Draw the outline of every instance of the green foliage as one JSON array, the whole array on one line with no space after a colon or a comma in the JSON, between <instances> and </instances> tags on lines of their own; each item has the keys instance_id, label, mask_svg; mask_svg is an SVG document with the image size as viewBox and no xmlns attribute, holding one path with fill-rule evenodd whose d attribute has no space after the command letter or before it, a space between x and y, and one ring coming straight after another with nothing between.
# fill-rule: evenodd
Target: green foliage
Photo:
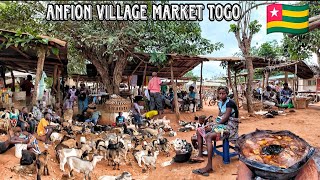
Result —
<instances>
[{"instance_id":1,"label":"green foliage","mask_svg":"<svg viewBox=\"0 0 320 180\"><path fill-rule=\"evenodd\" d=\"M230 28L228 32L233 32L234 33L240 30L240 28L235 24L230 24Z\"/></svg>"},{"instance_id":2,"label":"green foliage","mask_svg":"<svg viewBox=\"0 0 320 180\"><path fill-rule=\"evenodd\" d=\"M284 43L285 52L287 57L294 60L303 60L308 58L311 57L312 53L316 53L319 54L320 46L320 32L319 28L304 34L293 36L295 37L290 37L286 34L284 34L283 45ZM315 3L312 2L314 1L302 1L297 4L302 4L309 3L309 16L312 17L318 15L320 10L320 5Z\"/></svg>"},{"instance_id":3,"label":"green foliage","mask_svg":"<svg viewBox=\"0 0 320 180\"><path fill-rule=\"evenodd\" d=\"M192 81L196 81L200 78L198 76L194 75L192 71L190 71L186 73L183 77L186 77L191 78Z\"/></svg>"},{"instance_id":4,"label":"green foliage","mask_svg":"<svg viewBox=\"0 0 320 180\"><path fill-rule=\"evenodd\" d=\"M264 57L268 59L273 59L278 57L281 56L283 51L281 46L280 46L276 40L274 40L270 42L266 42L262 44L261 45L258 49L258 53L257 55L261 57Z\"/></svg>"},{"instance_id":5,"label":"green foliage","mask_svg":"<svg viewBox=\"0 0 320 180\"><path fill-rule=\"evenodd\" d=\"M252 20L249 24L249 28L250 32L251 35L255 34L259 32L262 26L263 25L259 24L259 21L255 20L253 22Z\"/></svg>"},{"instance_id":6,"label":"green foliage","mask_svg":"<svg viewBox=\"0 0 320 180\"><path fill-rule=\"evenodd\" d=\"M119 77L114 71L117 63L124 64L122 60L131 61L133 58L133 53L137 52L150 53L150 62L160 67L168 61L166 54L199 55L211 53L223 47L222 43L213 43L201 36L201 29L198 22L151 21L150 17L148 21L98 21L96 13L93 13L93 21L71 21L49 22L45 21L46 2L6 2L4 10L0 12L0 19L4 29L30 33L34 38L38 34L44 34L64 40L68 42L68 58L69 62L68 69L68 74L75 73L83 74L85 71L85 64L89 61L103 69L104 72L108 71L107 77L102 77L109 80L113 78L113 84L115 77L108 77L113 76ZM99 3L107 4L114 3L114 1L104 1ZM132 2L122 1L117 3L145 3L143 2ZM48 43L48 40L36 39L41 43ZM53 54L57 54L57 49L51 48ZM125 66L121 66L117 71L122 71ZM97 2L90 2L94 7ZM72 3L67 1L60 2L58 3ZM49 2L53 4L58 2ZM150 6L150 2L146 3ZM103 83L109 82L107 80Z\"/></svg>"},{"instance_id":7,"label":"green foliage","mask_svg":"<svg viewBox=\"0 0 320 180\"><path fill-rule=\"evenodd\" d=\"M50 89L52 87L53 83L53 78L52 77L48 77L44 79L45 83L47 89Z\"/></svg>"},{"instance_id":8,"label":"green foliage","mask_svg":"<svg viewBox=\"0 0 320 180\"><path fill-rule=\"evenodd\" d=\"M39 12L45 10L42 4L38 2L18 3L20 2L5 2L0 4L0 19L2 26L1 28L8 30L15 31L15 33L0 31L0 35L5 38L3 43L0 44L0 48L8 48L11 46L18 47L22 47L23 51L31 48L34 49L43 45L48 45L50 38L43 38L37 34L43 33L46 26L43 20L39 14ZM47 53L52 53L56 55L59 54L59 49L54 47Z\"/></svg>"}]
</instances>

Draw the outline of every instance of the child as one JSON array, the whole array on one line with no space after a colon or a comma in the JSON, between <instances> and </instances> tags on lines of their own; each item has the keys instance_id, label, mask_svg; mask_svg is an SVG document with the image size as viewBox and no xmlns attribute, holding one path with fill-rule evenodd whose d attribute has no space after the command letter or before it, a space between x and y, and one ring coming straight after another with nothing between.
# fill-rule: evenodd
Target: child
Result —
<instances>
[{"instance_id":1,"label":"child","mask_svg":"<svg viewBox=\"0 0 320 180\"><path fill-rule=\"evenodd\" d=\"M133 134L129 131L128 131L126 123L126 121L125 117L124 117L122 112L119 112L119 116L116 117L116 125L119 127L123 127L125 135L126 134L132 135Z\"/></svg>"},{"instance_id":2,"label":"child","mask_svg":"<svg viewBox=\"0 0 320 180\"><path fill-rule=\"evenodd\" d=\"M116 117L116 125L119 126L126 126L126 122L124 121L126 121L125 117L124 117L122 112L119 112L119 116Z\"/></svg>"}]
</instances>

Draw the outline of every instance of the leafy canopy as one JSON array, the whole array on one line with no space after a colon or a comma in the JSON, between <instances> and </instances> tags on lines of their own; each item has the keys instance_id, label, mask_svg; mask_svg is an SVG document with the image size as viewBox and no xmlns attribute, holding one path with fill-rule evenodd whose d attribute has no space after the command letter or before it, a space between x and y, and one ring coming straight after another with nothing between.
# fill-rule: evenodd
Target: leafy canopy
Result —
<instances>
[{"instance_id":1,"label":"leafy canopy","mask_svg":"<svg viewBox=\"0 0 320 180\"><path fill-rule=\"evenodd\" d=\"M295 60L302 60L311 57L312 53L316 53L320 58L320 32L319 28L304 34L293 36L295 37L289 37L288 35L284 34L284 38L283 42L285 50L286 51L289 58ZM320 9L320 5L317 3L312 2L314 1L302 1L298 3L299 5L308 3L309 5L309 16L311 17L319 15Z\"/></svg>"}]
</instances>

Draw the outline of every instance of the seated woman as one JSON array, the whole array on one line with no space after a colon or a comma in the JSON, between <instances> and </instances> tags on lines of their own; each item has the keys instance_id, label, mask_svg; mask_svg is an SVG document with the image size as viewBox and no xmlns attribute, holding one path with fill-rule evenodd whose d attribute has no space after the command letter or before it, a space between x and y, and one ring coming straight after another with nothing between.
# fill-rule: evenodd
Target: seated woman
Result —
<instances>
[{"instance_id":1,"label":"seated woman","mask_svg":"<svg viewBox=\"0 0 320 180\"><path fill-rule=\"evenodd\" d=\"M263 101L264 99L263 103L264 105L273 106L278 106L278 102L276 98L276 94L269 85L268 87L267 85L266 90L267 91L264 91L262 95L263 95Z\"/></svg>"},{"instance_id":2,"label":"seated woman","mask_svg":"<svg viewBox=\"0 0 320 180\"><path fill-rule=\"evenodd\" d=\"M212 154L213 148L212 141L216 141L221 140L225 138L234 139L232 138L237 138L239 120L238 119L238 109L234 101L227 97L229 92L228 87L219 87L218 89L219 103L218 101L219 112L219 116L217 117L215 122L209 123L205 126L197 129L197 141L199 153L197 157L191 159L195 161L204 161L203 156L203 139L205 139L207 146L208 158L208 162L206 167L199 169L191 171L196 174L207 176L213 171L212 164Z\"/></svg>"},{"instance_id":3,"label":"seated woman","mask_svg":"<svg viewBox=\"0 0 320 180\"><path fill-rule=\"evenodd\" d=\"M17 122L17 126L21 128L22 131L27 131L25 130L29 129L28 116L28 111L27 107L23 107L19 115L18 121Z\"/></svg>"},{"instance_id":4,"label":"seated woman","mask_svg":"<svg viewBox=\"0 0 320 180\"><path fill-rule=\"evenodd\" d=\"M281 104L289 104L291 102L291 98L293 91L288 87L288 83L284 83L283 86L284 88L281 90L280 95L281 99L279 100L281 100Z\"/></svg>"},{"instance_id":5,"label":"seated woman","mask_svg":"<svg viewBox=\"0 0 320 180\"><path fill-rule=\"evenodd\" d=\"M186 105L190 105L189 106L188 110L193 112L196 104L196 93L194 91L194 87L192 86L189 87L189 92L187 96L184 99L184 101L182 105L183 110L184 110L184 106Z\"/></svg>"},{"instance_id":6,"label":"seated woman","mask_svg":"<svg viewBox=\"0 0 320 180\"><path fill-rule=\"evenodd\" d=\"M173 102L174 95L173 88L171 88L170 87L169 92L166 97L165 100L165 104L170 107L171 107L172 112L174 109L174 100Z\"/></svg>"},{"instance_id":7,"label":"seated woman","mask_svg":"<svg viewBox=\"0 0 320 180\"><path fill-rule=\"evenodd\" d=\"M37 154L40 154L41 152L38 145L36 138L29 133L25 131L23 132L20 131L14 132L10 129L8 133L8 138L6 141L2 142L0 142L0 154L2 154L13 147L14 147L14 145L19 143L28 144L27 149L32 151Z\"/></svg>"}]
</instances>

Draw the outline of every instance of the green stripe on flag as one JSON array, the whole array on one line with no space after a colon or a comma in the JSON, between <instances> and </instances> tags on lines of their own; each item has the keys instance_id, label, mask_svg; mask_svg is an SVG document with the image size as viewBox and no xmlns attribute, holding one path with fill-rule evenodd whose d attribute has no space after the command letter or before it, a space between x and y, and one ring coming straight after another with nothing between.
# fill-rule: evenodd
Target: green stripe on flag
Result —
<instances>
[{"instance_id":1,"label":"green stripe on flag","mask_svg":"<svg viewBox=\"0 0 320 180\"><path fill-rule=\"evenodd\" d=\"M294 23L298 23L307 22L309 18L308 16L302 17L295 17L283 16L282 19L282 21L290 22Z\"/></svg>"},{"instance_id":2,"label":"green stripe on flag","mask_svg":"<svg viewBox=\"0 0 320 180\"><path fill-rule=\"evenodd\" d=\"M274 27L272 28L268 28L267 30L267 34L276 32L280 32L292 34L302 34L308 32L308 28L299 29L295 29L280 27Z\"/></svg>"},{"instance_id":3,"label":"green stripe on flag","mask_svg":"<svg viewBox=\"0 0 320 180\"><path fill-rule=\"evenodd\" d=\"M307 4L306 4L302 6L296 6L290 5L282 4L282 8L283 10L296 11L303 11L309 9L309 5Z\"/></svg>"}]
</instances>

